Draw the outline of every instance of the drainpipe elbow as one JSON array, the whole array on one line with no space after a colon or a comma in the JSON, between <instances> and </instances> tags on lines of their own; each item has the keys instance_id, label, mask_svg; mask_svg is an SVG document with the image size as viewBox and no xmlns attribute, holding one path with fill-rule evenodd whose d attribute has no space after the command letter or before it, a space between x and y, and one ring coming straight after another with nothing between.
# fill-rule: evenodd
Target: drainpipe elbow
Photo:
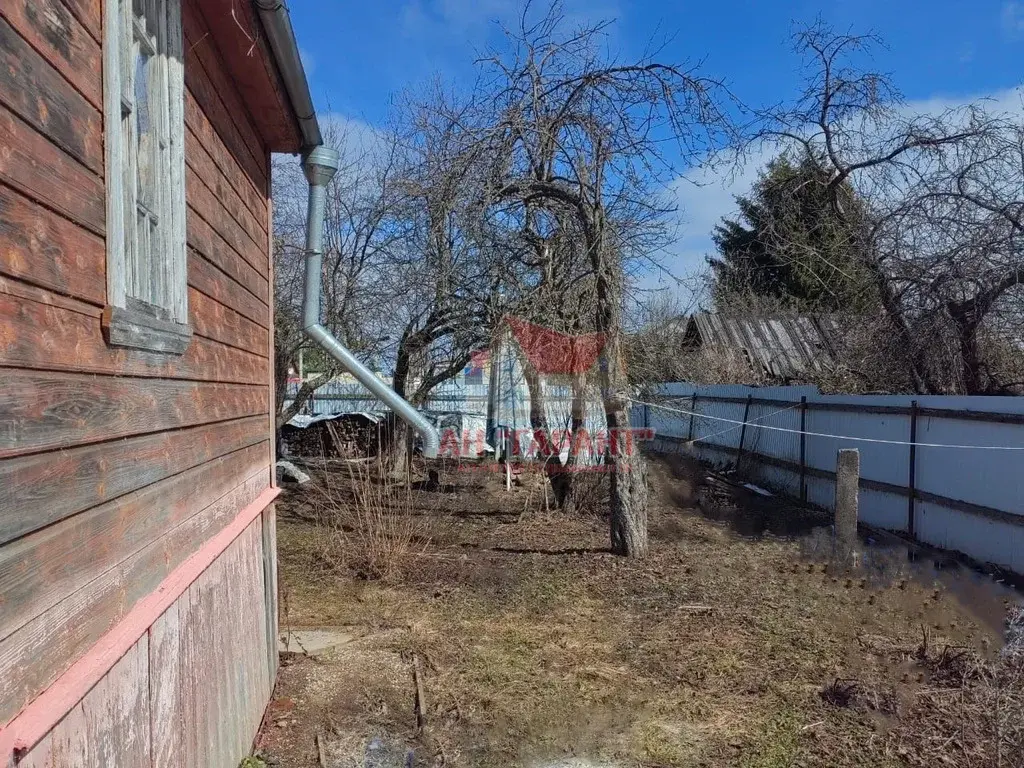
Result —
<instances>
[{"instance_id":1,"label":"drainpipe elbow","mask_svg":"<svg viewBox=\"0 0 1024 768\"><path fill-rule=\"evenodd\" d=\"M322 245L327 186L339 167L339 156L337 151L318 145L304 159L304 170L310 186L308 212L305 279L302 314L304 332L336 360L368 390L384 403L421 435L423 442L423 456L436 459L440 446L440 439L436 429L423 415L367 367L326 328L320 322L320 298L322 275Z\"/></svg>"}]
</instances>

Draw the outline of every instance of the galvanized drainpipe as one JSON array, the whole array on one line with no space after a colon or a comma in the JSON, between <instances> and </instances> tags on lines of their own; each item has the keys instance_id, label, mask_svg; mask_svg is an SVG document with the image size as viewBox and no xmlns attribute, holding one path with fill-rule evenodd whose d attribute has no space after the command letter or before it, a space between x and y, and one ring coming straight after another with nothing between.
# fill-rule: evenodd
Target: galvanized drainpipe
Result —
<instances>
[{"instance_id":1,"label":"galvanized drainpipe","mask_svg":"<svg viewBox=\"0 0 1024 768\"><path fill-rule=\"evenodd\" d=\"M325 210L326 186L334 176L339 166L339 153L335 150L318 145L304 157L304 171L310 186L308 207L305 279L303 309L303 324L305 333L335 359L365 387L421 435L423 442L423 455L428 458L436 458L441 440L435 427L409 403L395 392L360 361L320 323L320 305L322 258L322 240Z\"/></svg>"}]
</instances>

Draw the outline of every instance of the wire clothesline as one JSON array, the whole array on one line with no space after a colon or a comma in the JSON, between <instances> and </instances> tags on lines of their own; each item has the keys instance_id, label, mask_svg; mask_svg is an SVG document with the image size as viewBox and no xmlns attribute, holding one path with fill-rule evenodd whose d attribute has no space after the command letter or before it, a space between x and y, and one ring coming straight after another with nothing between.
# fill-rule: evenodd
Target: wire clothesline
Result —
<instances>
[{"instance_id":1,"label":"wire clothesline","mask_svg":"<svg viewBox=\"0 0 1024 768\"><path fill-rule=\"evenodd\" d=\"M749 425L753 423L760 422L777 415L800 407L801 403L797 402L792 405L755 418L747 420L745 423ZM714 438L742 428L744 422L738 422L733 426L729 427L718 432L698 438L702 442L707 442Z\"/></svg>"},{"instance_id":2,"label":"wire clothesline","mask_svg":"<svg viewBox=\"0 0 1024 768\"><path fill-rule=\"evenodd\" d=\"M937 448L1012 451L1024 451L1024 446L993 446L914 442L831 434L760 424L756 419L746 421L746 426L758 429L817 437L867 443ZM689 409L673 408L656 403L634 400L639 404L671 412L703 419L742 426L745 422L739 420L707 415ZM787 408L759 418L766 418L791 409ZM704 441L708 438L695 438L693 442Z\"/></svg>"}]
</instances>

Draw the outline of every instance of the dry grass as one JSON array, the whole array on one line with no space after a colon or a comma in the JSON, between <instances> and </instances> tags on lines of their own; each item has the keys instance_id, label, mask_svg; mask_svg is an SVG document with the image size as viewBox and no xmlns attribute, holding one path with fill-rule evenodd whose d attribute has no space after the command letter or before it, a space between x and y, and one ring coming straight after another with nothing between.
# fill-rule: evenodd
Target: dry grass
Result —
<instances>
[{"instance_id":1,"label":"dry grass","mask_svg":"<svg viewBox=\"0 0 1024 768\"><path fill-rule=\"evenodd\" d=\"M546 513L534 477L507 495L499 476L476 473L453 476L454 493L411 491L402 514L425 528L382 539L408 541L378 579L357 556L357 520L333 527L335 567L316 569L324 551L320 525L282 520L280 528L282 581L291 625L340 626L360 638L332 657L298 661L282 671L276 707L293 706L299 726L265 732L264 748L291 768L316 767L312 733L326 734L332 768L363 765L365 747L375 737L416 749L416 766L545 766L578 755L595 765L658 768L665 766L856 766L941 765L1016 768L1020 767L1020 669L985 652L999 641L973 610L934 585L910 578L879 585L834 572L827 563L805 556L797 542L769 537L753 540L737 537L724 525L686 511L697 495L686 465L660 463L654 467L653 552L642 564L622 560L607 553L607 523L602 516ZM427 729L418 732L412 706L412 654L421 657L428 709ZM301 506L294 496L281 505L285 513Z\"/></svg>"},{"instance_id":2,"label":"dry grass","mask_svg":"<svg viewBox=\"0 0 1024 768\"><path fill-rule=\"evenodd\" d=\"M340 465L336 472L324 471L318 473L318 482L312 486L309 500L316 526L315 540L320 560L338 574L348 576L353 573L360 577L392 581L399 577L402 567L425 550L427 527L425 518L414 513L412 489L407 482L396 482L390 479L380 464L372 462L348 462Z\"/></svg>"},{"instance_id":3,"label":"dry grass","mask_svg":"<svg viewBox=\"0 0 1024 768\"><path fill-rule=\"evenodd\" d=\"M957 765L990 768L1018 768L1024 764L1024 653L1005 654L994 662L985 661L970 649L945 647L940 650L931 650L923 643L917 654L928 673L928 686L920 692L906 724L901 724L894 736L893 750L911 766Z\"/></svg>"}]
</instances>

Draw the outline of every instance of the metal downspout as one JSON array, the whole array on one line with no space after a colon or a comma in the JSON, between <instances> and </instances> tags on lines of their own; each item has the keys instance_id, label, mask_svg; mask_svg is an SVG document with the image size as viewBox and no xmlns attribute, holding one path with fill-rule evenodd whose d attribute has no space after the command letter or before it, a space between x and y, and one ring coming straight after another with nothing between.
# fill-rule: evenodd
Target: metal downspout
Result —
<instances>
[{"instance_id":1,"label":"metal downspout","mask_svg":"<svg viewBox=\"0 0 1024 768\"><path fill-rule=\"evenodd\" d=\"M320 323L320 304L322 261L322 243L327 185L338 169L340 160L336 150L318 146L306 155L303 162L305 174L310 186L309 193L303 313L303 325L305 333L335 359L365 387L421 435L423 442L423 455L428 458L436 458L441 440L435 427L409 403L395 392L360 361Z\"/></svg>"}]
</instances>

